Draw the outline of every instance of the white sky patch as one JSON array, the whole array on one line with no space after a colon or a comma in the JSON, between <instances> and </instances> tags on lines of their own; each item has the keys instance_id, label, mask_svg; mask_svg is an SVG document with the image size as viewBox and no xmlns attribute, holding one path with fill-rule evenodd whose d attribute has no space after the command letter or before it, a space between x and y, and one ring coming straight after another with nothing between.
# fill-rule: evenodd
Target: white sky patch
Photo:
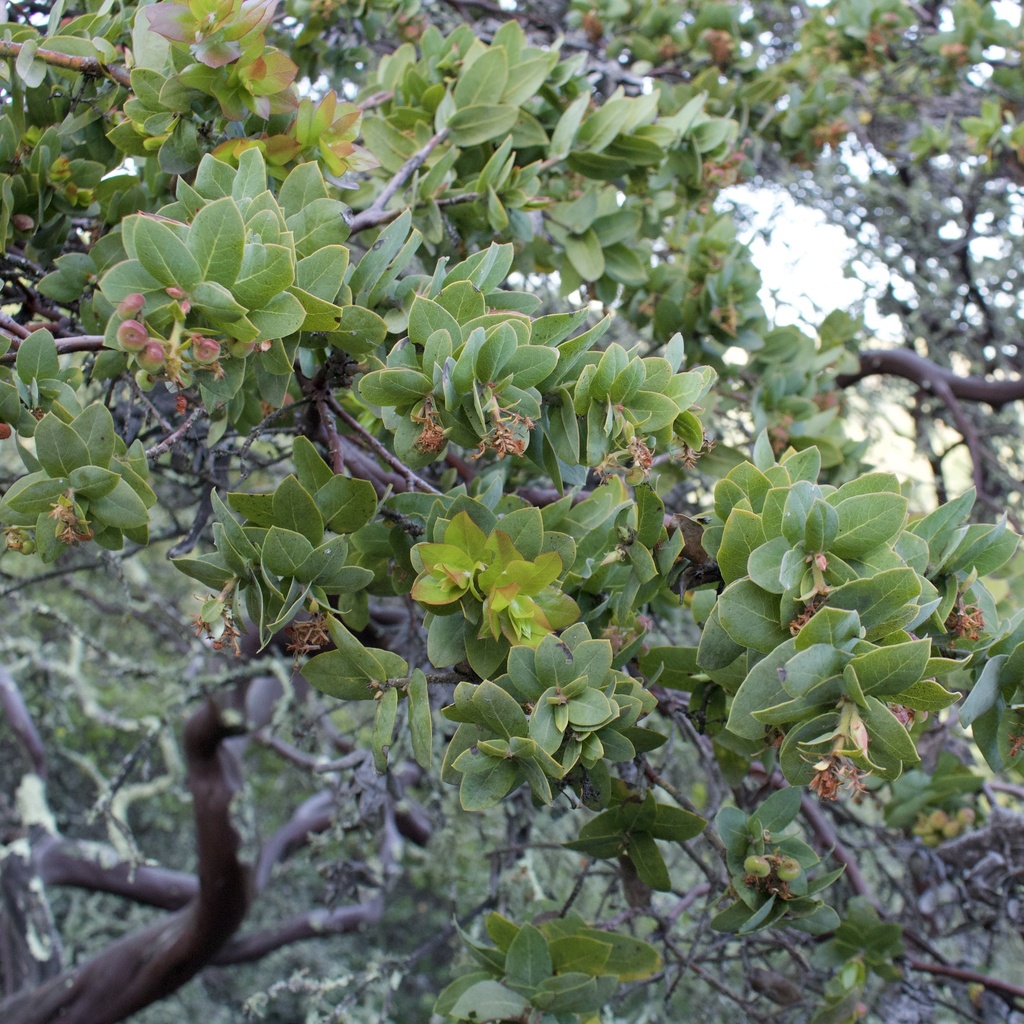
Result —
<instances>
[{"instance_id":1,"label":"white sky patch","mask_svg":"<svg viewBox=\"0 0 1024 1024\"><path fill-rule=\"evenodd\" d=\"M898 317L880 315L873 295L879 293L887 284L888 274L883 266L870 267L852 258L855 248L840 226L829 224L823 213L800 205L783 192L738 185L723 192L718 205L734 204L748 211L749 229L739 232L739 240L749 245L754 263L761 273L763 285L760 296L770 320L778 326L793 324L813 335L823 319L835 309L864 314L867 328L882 342L897 343L903 338Z\"/></svg>"},{"instance_id":2,"label":"white sky patch","mask_svg":"<svg viewBox=\"0 0 1024 1024\"><path fill-rule=\"evenodd\" d=\"M739 186L724 193L723 200L745 207L753 213L751 228L739 237L750 246L753 259L762 276L763 285L761 297L769 317L778 325L795 324L810 331L834 308L850 308L864 298L865 288L861 282L845 275L843 267L852 254L852 246L840 227L827 224L821 213L796 204L786 195L769 190Z\"/></svg>"}]
</instances>

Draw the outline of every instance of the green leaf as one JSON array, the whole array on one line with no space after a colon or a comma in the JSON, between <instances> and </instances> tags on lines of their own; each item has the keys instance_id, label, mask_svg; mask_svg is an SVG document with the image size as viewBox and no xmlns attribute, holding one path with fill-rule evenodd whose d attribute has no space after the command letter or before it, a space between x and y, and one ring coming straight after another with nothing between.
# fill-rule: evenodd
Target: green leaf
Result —
<instances>
[{"instance_id":1,"label":"green leaf","mask_svg":"<svg viewBox=\"0 0 1024 1024\"><path fill-rule=\"evenodd\" d=\"M596 232L591 228L581 235L569 235L565 241L565 251L568 259L582 280L589 282L598 281L605 273L605 256Z\"/></svg>"},{"instance_id":2,"label":"green leaf","mask_svg":"<svg viewBox=\"0 0 1024 1024\"><path fill-rule=\"evenodd\" d=\"M670 805L658 803L655 823L650 828L650 834L656 839L681 843L694 838L703 832L707 824L706 820L698 815Z\"/></svg>"},{"instance_id":3,"label":"green leaf","mask_svg":"<svg viewBox=\"0 0 1024 1024\"><path fill-rule=\"evenodd\" d=\"M745 651L745 647L735 641L724 628L721 622L719 609L716 603L703 628L697 654L697 663L703 670L712 671L730 666Z\"/></svg>"},{"instance_id":4,"label":"green leaf","mask_svg":"<svg viewBox=\"0 0 1024 1024\"><path fill-rule=\"evenodd\" d=\"M859 637L861 630L860 618L856 612L826 606L819 609L809 621L800 629L795 641L797 650L803 650L815 644L825 644L842 649L848 649L854 639Z\"/></svg>"},{"instance_id":5,"label":"green leaf","mask_svg":"<svg viewBox=\"0 0 1024 1024\"><path fill-rule=\"evenodd\" d=\"M24 41L15 61L15 69L18 75L29 89L35 89L42 85L45 80L47 71L47 63L35 56L41 42L33 37Z\"/></svg>"},{"instance_id":6,"label":"green leaf","mask_svg":"<svg viewBox=\"0 0 1024 1024\"><path fill-rule=\"evenodd\" d=\"M302 669L303 676L319 691L342 700L372 700L379 690L371 685L371 677L343 651L335 650L316 655L305 664Z\"/></svg>"},{"instance_id":7,"label":"green leaf","mask_svg":"<svg viewBox=\"0 0 1024 1024\"><path fill-rule=\"evenodd\" d=\"M528 736L527 720L525 714L520 706L511 695L491 681L485 679L476 689L473 699L474 706L481 712L481 722L496 734L506 739L516 736L524 737Z\"/></svg>"},{"instance_id":8,"label":"green leaf","mask_svg":"<svg viewBox=\"0 0 1024 1024\"><path fill-rule=\"evenodd\" d=\"M920 711L937 712L945 709L960 699L961 695L947 690L934 680L923 679L892 697L893 703L900 704Z\"/></svg>"},{"instance_id":9,"label":"green leaf","mask_svg":"<svg viewBox=\"0 0 1024 1024\"><path fill-rule=\"evenodd\" d=\"M554 970L560 974L571 972L579 972L595 976L607 973L606 966L612 951L610 944L594 939L573 935L552 939L548 944Z\"/></svg>"},{"instance_id":10,"label":"green leaf","mask_svg":"<svg viewBox=\"0 0 1024 1024\"><path fill-rule=\"evenodd\" d=\"M805 525L804 546L808 552L817 553L828 551L832 546L839 532L840 526L840 514L834 507L820 499L816 499L811 506Z\"/></svg>"},{"instance_id":11,"label":"green leaf","mask_svg":"<svg viewBox=\"0 0 1024 1024\"><path fill-rule=\"evenodd\" d=\"M306 315L305 309L296 297L288 292L284 292L264 301L260 306L249 311L248 318L258 331L255 341L261 341L286 338L303 328Z\"/></svg>"},{"instance_id":12,"label":"green leaf","mask_svg":"<svg viewBox=\"0 0 1024 1024\"><path fill-rule=\"evenodd\" d=\"M994 707L999 696L1001 669L1008 655L996 655L986 662L984 668L960 709L959 719L962 726L966 728L982 715Z\"/></svg>"},{"instance_id":13,"label":"green leaf","mask_svg":"<svg viewBox=\"0 0 1024 1024\"><path fill-rule=\"evenodd\" d=\"M283 245L248 242L244 246L241 265L231 286L231 293L247 308L256 308L265 300L273 297L291 286L295 279L295 265L292 251Z\"/></svg>"},{"instance_id":14,"label":"green leaf","mask_svg":"<svg viewBox=\"0 0 1024 1024\"><path fill-rule=\"evenodd\" d=\"M752 512L741 509L733 509L726 521L717 557L723 578L728 584L747 575L750 554L763 545L765 541L761 518Z\"/></svg>"},{"instance_id":15,"label":"green leaf","mask_svg":"<svg viewBox=\"0 0 1024 1024\"><path fill-rule=\"evenodd\" d=\"M328 339L330 343L356 356L360 356L369 352L386 337L388 329L385 320L376 313L359 305L345 305L340 307L338 322L333 328L328 328L331 332ZM307 306L307 320L303 326L304 330L311 330Z\"/></svg>"},{"instance_id":16,"label":"green leaf","mask_svg":"<svg viewBox=\"0 0 1024 1024\"><path fill-rule=\"evenodd\" d=\"M377 771L383 774L387 769L389 752L393 737L398 705L398 690L394 687L388 687L378 701L371 737L371 746Z\"/></svg>"},{"instance_id":17,"label":"green leaf","mask_svg":"<svg viewBox=\"0 0 1024 1024\"><path fill-rule=\"evenodd\" d=\"M922 519L910 524L909 529L928 543L930 560L934 563L938 562L941 555L955 531L968 515L975 501L976 492L973 487L957 498L941 506Z\"/></svg>"},{"instance_id":18,"label":"green leaf","mask_svg":"<svg viewBox=\"0 0 1024 1024\"><path fill-rule=\"evenodd\" d=\"M883 493L865 494L847 498L834 506L839 518L839 531L830 545L831 552L843 559L857 558L874 549L893 540L901 530L906 520L908 501L899 494Z\"/></svg>"},{"instance_id":19,"label":"green leaf","mask_svg":"<svg viewBox=\"0 0 1024 1024\"><path fill-rule=\"evenodd\" d=\"M123 477L111 492L89 502L89 513L92 518L105 525L123 530L129 530L147 526L149 521L148 510L143 500Z\"/></svg>"},{"instance_id":20,"label":"green leaf","mask_svg":"<svg viewBox=\"0 0 1024 1024\"><path fill-rule=\"evenodd\" d=\"M51 477L67 476L75 469L90 464L90 454L86 443L72 427L64 423L52 413L47 413L37 424L34 435L37 460Z\"/></svg>"},{"instance_id":21,"label":"green leaf","mask_svg":"<svg viewBox=\"0 0 1024 1024\"><path fill-rule=\"evenodd\" d=\"M786 663L795 651L795 643L790 640L775 649L750 670L733 699L727 724L727 729L738 736L763 743L766 734L765 725L756 719L754 713L789 700L790 696L782 681Z\"/></svg>"},{"instance_id":22,"label":"green leaf","mask_svg":"<svg viewBox=\"0 0 1024 1024\"><path fill-rule=\"evenodd\" d=\"M645 884L658 891L671 891L671 879L664 861L652 836L646 833L639 832L631 835L627 843L626 853L636 870L639 877Z\"/></svg>"},{"instance_id":23,"label":"green leaf","mask_svg":"<svg viewBox=\"0 0 1024 1024\"><path fill-rule=\"evenodd\" d=\"M464 773L460 786L460 803L465 811L481 811L495 805L520 781L517 770L512 761L502 758L490 757L482 753L466 751L456 760L455 767ZM482 759L472 772L466 771L474 757Z\"/></svg>"},{"instance_id":24,"label":"green leaf","mask_svg":"<svg viewBox=\"0 0 1024 1024\"><path fill-rule=\"evenodd\" d=\"M432 734L432 716L426 675L419 669L412 672L408 688L409 708L409 724L414 756L418 764L426 770L430 770L433 759Z\"/></svg>"},{"instance_id":25,"label":"green leaf","mask_svg":"<svg viewBox=\"0 0 1024 1024\"><path fill-rule=\"evenodd\" d=\"M52 379L58 377L60 369L56 346L52 334L45 329L31 332L19 345L15 366L18 376L24 384L29 384L34 380Z\"/></svg>"},{"instance_id":26,"label":"green leaf","mask_svg":"<svg viewBox=\"0 0 1024 1024\"><path fill-rule=\"evenodd\" d=\"M149 215L139 215L132 218L134 225L134 255L145 270L164 286L176 286L189 292L204 280L204 273L199 263L176 232L163 222Z\"/></svg>"},{"instance_id":27,"label":"green leaf","mask_svg":"<svg viewBox=\"0 0 1024 1024\"><path fill-rule=\"evenodd\" d=\"M110 493L115 487L121 478L116 472L93 465L87 465L74 470L70 475L69 482L71 487L80 498L95 499Z\"/></svg>"},{"instance_id":28,"label":"green leaf","mask_svg":"<svg viewBox=\"0 0 1024 1024\"><path fill-rule=\"evenodd\" d=\"M513 985L528 990L534 989L553 975L553 964L547 941L538 928L528 923L522 926L513 940L506 953L505 972L508 982Z\"/></svg>"},{"instance_id":29,"label":"green leaf","mask_svg":"<svg viewBox=\"0 0 1024 1024\"><path fill-rule=\"evenodd\" d=\"M803 791L796 787L788 787L775 791L762 803L758 806L754 814L761 829L769 833L779 833L794 820L800 808Z\"/></svg>"},{"instance_id":30,"label":"green leaf","mask_svg":"<svg viewBox=\"0 0 1024 1024\"><path fill-rule=\"evenodd\" d=\"M234 283L241 269L245 244L245 226L235 201L226 197L203 206L195 216L190 227L187 244L188 249L195 258L202 280L211 280L228 287Z\"/></svg>"},{"instance_id":31,"label":"green leaf","mask_svg":"<svg viewBox=\"0 0 1024 1024\"><path fill-rule=\"evenodd\" d=\"M278 199L286 217L292 216L315 200L331 198L318 165L314 160L299 165L292 169L280 189Z\"/></svg>"},{"instance_id":32,"label":"green leaf","mask_svg":"<svg viewBox=\"0 0 1024 1024\"><path fill-rule=\"evenodd\" d=\"M523 996L509 990L496 981L488 980L479 982L463 993L449 1012L450 1016L456 1020L463 1020L480 1022L522 1019L529 1008L529 1003Z\"/></svg>"},{"instance_id":33,"label":"green leaf","mask_svg":"<svg viewBox=\"0 0 1024 1024\"><path fill-rule=\"evenodd\" d=\"M392 368L367 373L359 379L358 388L360 395L367 403L378 406L406 407L415 403L433 390L433 383L423 372L407 368Z\"/></svg>"},{"instance_id":34,"label":"green leaf","mask_svg":"<svg viewBox=\"0 0 1024 1024\"><path fill-rule=\"evenodd\" d=\"M293 441L292 457L299 481L306 490L315 495L319 489L333 480L335 475L309 439L300 434ZM322 513L324 508L318 504Z\"/></svg>"},{"instance_id":35,"label":"green leaf","mask_svg":"<svg viewBox=\"0 0 1024 1024\"><path fill-rule=\"evenodd\" d=\"M272 510L274 525L302 535L309 541L311 547L319 545L323 541L324 523L314 498L298 481L294 476L289 475L278 487L274 493Z\"/></svg>"},{"instance_id":36,"label":"green leaf","mask_svg":"<svg viewBox=\"0 0 1024 1024\"><path fill-rule=\"evenodd\" d=\"M606 970L616 975L620 981L643 981L655 974L661 967L662 962L659 954L653 946L643 941L619 932L608 932L592 928L582 928L577 933L580 937L589 938L610 944L612 951L607 962Z\"/></svg>"},{"instance_id":37,"label":"green leaf","mask_svg":"<svg viewBox=\"0 0 1024 1024\"><path fill-rule=\"evenodd\" d=\"M349 251L344 245L328 245L299 261L296 266L295 275L296 284L305 291L327 302L334 303L343 284L348 265Z\"/></svg>"},{"instance_id":38,"label":"green leaf","mask_svg":"<svg viewBox=\"0 0 1024 1024\"><path fill-rule=\"evenodd\" d=\"M115 451L116 435L112 414L102 403L93 403L85 408L71 423L72 428L87 446L89 462L95 466L107 467Z\"/></svg>"},{"instance_id":39,"label":"green leaf","mask_svg":"<svg viewBox=\"0 0 1024 1024\"><path fill-rule=\"evenodd\" d=\"M262 546L261 560L264 567L270 572L279 577L286 578L296 577L299 571L313 552L313 545L307 537L292 530L274 526L268 531Z\"/></svg>"},{"instance_id":40,"label":"green leaf","mask_svg":"<svg viewBox=\"0 0 1024 1024\"><path fill-rule=\"evenodd\" d=\"M765 653L773 651L781 644L790 639L789 633L780 625L780 606L778 597L763 590L746 578L729 585L720 596L717 607L723 628L737 644Z\"/></svg>"},{"instance_id":41,"label":"green leaf","mask_svg":"<svg viewBox=\"0 0 1024 1024\"><path fill-rule=\"evenodd\" d=\"M505 49L499 46L492 46L478 57L460 76L453 91L453 96L456 106L460 109L471 108L477 105L495 105L500 101L507 85L509 72L508 59Z\"/></svg>"},{"instance_id":42,"label":"green leaf","mask_svg":"<svg viewBox=\"0 0 1024 1024\"><path fill-rule=\"evenodd\" d=\"M519 108L514 106L501 104L476 104L457 110L448 121L448 127L451 139L459 147L475 146L511 132L518 118Z\"/></svg>"},{"instance_id":43,"label":"green leaf","mask_svg":"<svg viewBox=\"0 0 1024 1024\"><path fill-rule=\"evenodd\" d=\"M313 499L327 527L335 533L352 533L364 526L372 519L377 507L377 495L370 481L339 476L333 476L314 494Z\"/></svg>"},{"instance_id":44,"label":"green leaf","mask_svg":"<svg viewBox=\"0 0 1024 1024\"><path fill-rule=\"evenodd\" d=\"M931 641L924 639L880 647L872 651L857 655L851 662L864 693L880 698L894 695L907 689L923 677L931 652Z\"/></svg>"},{"instance_id":45,"label":"green leaf","mask_svg":"<svg viewBox=\"0 0 1024 1024\"><path fill-rule=\"evenodd\" d=\"M894 716L887 706L874 697L867 696L867 709L862 710L862 719L869 733L868 756L883 778L897 778L906 764L916 764L920 759L913 741L905 728Z\"/></svg>"},{"instance_id":46,"label":"green leaf","mask_svg":"<svg viewBox=\"0 0 1024 1024\"><path fill-rule=\"evenodd\" d=\"M235 578L234 574L226 568L220 556L201 558L182 557L171 560L178 570L191 578L195 579L213 591L219 591L230 581Z\"/></svg>"},{"instance_id":47,"label":"green leaf","mask_svg":"<svg viewBox=\"0 0 1024 1024\"><path fill-rule=\"evenodd\" d=\"M829 597L829 606L857 612L869 638L885 636L909 623L916 615L916 606L909 604L921 594L921 582L914 570L907 568L895 568L878 573L869 579L854 580L832 591Z\"/></svg>"}]
</instances>

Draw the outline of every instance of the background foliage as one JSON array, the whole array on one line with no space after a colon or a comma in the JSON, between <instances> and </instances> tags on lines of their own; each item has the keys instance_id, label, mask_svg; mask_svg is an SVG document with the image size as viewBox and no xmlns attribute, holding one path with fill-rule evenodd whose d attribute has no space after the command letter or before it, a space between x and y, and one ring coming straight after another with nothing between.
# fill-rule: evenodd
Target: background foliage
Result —
<instances>
[{"instance_id":1,"label":"background foliage","mask_svg":"<svg viewBox=\"0 0 1024 1024\"><path fill-rule=\"evenodd\" d=\"M0 265L0 406L3 771L0 919L5 1021L210 1019L611 1021L752 1019L1013 1020L1024 1007L1012 968L1020 960L1024 638L1016 531L1021 513L1019 291L1022 160L1022 29L1002 4L843 0L819 6L648 0L547 4L207 0L8 6L0 44ZM870 302L798 324L767 316L742 197L769 193L818 210L845 230ZM885 421L908 410L899 449Z\"/></svg>"}]
</instances>

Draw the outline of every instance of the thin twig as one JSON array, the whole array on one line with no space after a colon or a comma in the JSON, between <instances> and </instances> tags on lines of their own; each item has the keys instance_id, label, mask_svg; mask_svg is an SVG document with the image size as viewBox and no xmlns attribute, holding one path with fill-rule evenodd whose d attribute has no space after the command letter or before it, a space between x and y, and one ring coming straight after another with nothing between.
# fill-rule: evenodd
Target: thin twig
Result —
<instances>
[{"instance_id":1,"label":"thin twig","mask_svg":"<svg viewBox=\"0 0 1024 1024\"><path fill-rule=\"evenodd\" d=\"M180 440L184 437L200 417L206 413L205 407L200 403L193 410L185 421L162 441L145 451L146 458L151 460L168 451Z\"/></svg>"},{"instance_id":2,"label":"thin twig","mask_svg":"<svg viewBox=\"0 0 1024 1024\"><path fill-rule=\"evenodd\" d=\"M343 473L345 466L343 450L334 419L327 414L324 392L319 392L314 400L320 420L326 434L328 450L330 454L332 469L336 476Z\"/></svg>"},{"instance_id":3,"label":"thin twig","mask_svg":"<svg viewBox=\"0 0 1024 1024\"><path fill-rule=\"evenodd\" d=\"M410 489L416 489L439 496L441 492L415 473L393 454L376 438L370 433L332 397L327 400L330 407L360 439L362 443L402 476Z\"/></svg>"},{"instance_id":4,"label":"thin twig","mask_svg":"<svg viewBox=\"0 0 1024 1024\"><path fill-rule=\"evenodd\" d=\"M832 856L845 867L845 875L852 889L859 895L869 900L876 909L882 910L876 896L866 881L855 858L839 839L833 827L813 798L804 795L801 800L801 808L802 812L823 845L831 847Z\"/></svg>"},{"instance_id":5,"label":"thin twig","mask_svg":"<svg viewBox=\"0 0 1024 1024\"><path fill-rule=\"evenodd\" d=\"M969 969L935 963L930 963L912 958L906 958L905 963L913 970L951 978L956 980L980 985L1006 1000L1013 1009L1020 1009L1015 1003L1016 1000L1024 1000L1024 986L1017 985L994 978Z\"/></svg>"}]
</instances>

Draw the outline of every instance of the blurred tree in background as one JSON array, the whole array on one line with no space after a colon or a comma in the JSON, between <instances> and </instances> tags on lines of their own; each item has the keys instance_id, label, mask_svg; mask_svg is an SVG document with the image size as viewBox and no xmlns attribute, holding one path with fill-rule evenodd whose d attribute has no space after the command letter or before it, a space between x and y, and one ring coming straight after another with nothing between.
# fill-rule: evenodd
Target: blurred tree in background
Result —
<instances>
[{"instance_id":1,"label":"blurred tree in background","mask_svg":"<svg viewBox=\"0 0 1024 1024\"><path fill-rule=\"evenodd\" d=\"M1024 168L1022 29L1010 3L847 0L821 5L663 0L496 4L486 0L214 0L8 4L0 40L0 521L6 541L0 561L0 1018L13 1024L68 1022L476 1020L552 1024L669 1020L1022 1020L1020 865L1024 856L1024 588L1015 556L1021 509L1019 308ZM817 322L772 323L748 243L765 195L784 212L812 208L843 229L866 297L848 310L806 285ZM905 437L887 425L905 407Z\"/></svg>"}]
</instances>

